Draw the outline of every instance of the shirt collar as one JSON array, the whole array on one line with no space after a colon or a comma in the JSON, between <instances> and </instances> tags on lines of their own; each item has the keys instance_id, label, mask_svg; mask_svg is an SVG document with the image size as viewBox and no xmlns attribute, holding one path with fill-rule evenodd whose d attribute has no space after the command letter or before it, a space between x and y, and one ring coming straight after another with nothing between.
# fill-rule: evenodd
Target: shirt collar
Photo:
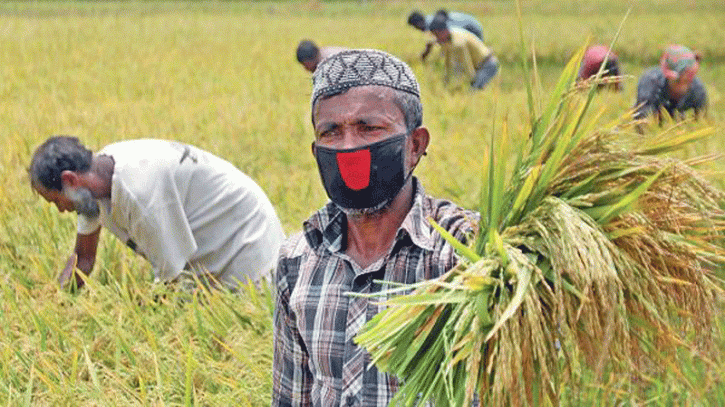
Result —
<instances>
[{"instance_id":1,"label":"shirt collar","mask_svg":"<svg viewBox=\"0 0 725 407\"><path fill-rule=\"evenodd\" d=\"M347 226L347 218L337 205L329 201L324 207L312 215L303 225L304 234L311 248L316 251L323 248L335 253L341 250ZM412 206L396 233L396 240L401 240L409 237L414 244L426 250L434 250L434 236L432 227L428 219L432 212L430 198L425 195L425 191L416 177L411 177L415 191Z\"/></svg>"}]
</instances>

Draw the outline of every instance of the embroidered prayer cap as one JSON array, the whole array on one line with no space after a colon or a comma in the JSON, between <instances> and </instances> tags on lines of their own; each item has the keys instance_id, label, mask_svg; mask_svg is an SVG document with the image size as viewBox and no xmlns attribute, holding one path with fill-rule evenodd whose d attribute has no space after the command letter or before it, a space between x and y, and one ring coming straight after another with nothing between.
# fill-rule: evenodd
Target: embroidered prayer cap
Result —
<instances>
[{"instance_id":1,"label":"embroidered prayer cap","mask_svg":"<svg viewBox=\"0 0 725 407\"><path fill-rule=\"evenodd\" d=\"M391 88L409 93L419 98L420 94L418 83L410 67L402 61L394 56L382 51L371 49L352 49L339 52L323 60L318 66L313 75L313 89L311 103L313 107L320 96L333 95L354 87L377 85Z\"/></svg>"},{"instance_id":2,"label":"embroidered prayer cap","mask_svg":"<svg viewBox=\"0 0 725 407\"><path fill-rule=\"evenodd\" d=\"M670 45L665 50L660 62L662 70L666 77L672 79L676 79L685 72L691 70L690 73L694 75L699 67L698 58L694 52L688 48L680 45Z\"/></svg>"}]
</instances>

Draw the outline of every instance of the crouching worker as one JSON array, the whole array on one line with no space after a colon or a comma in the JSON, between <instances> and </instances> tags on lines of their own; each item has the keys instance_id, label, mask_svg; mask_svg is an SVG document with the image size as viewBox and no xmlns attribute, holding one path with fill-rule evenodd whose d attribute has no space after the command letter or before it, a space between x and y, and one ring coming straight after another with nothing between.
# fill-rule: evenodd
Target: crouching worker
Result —
<instances>
[{"instance_id":1,"label":"crouching worker","mask_svg":"<svg viewBox=\"0 0 725 407\"><path fill-rule=\"evenodd\" d=\"M325 47L319 47L313 42L309 40L303 40L298 45L296 52L296 57L299 63L302 64L307 71L313 73L318 65L321 61L338 52L345 50L347 48L341 47L335 47L331 46Z\"/></svg>"},{"instance_id":2,"label":"crouching worker","mask_svg":"<svg viewBox=\"0 0 725 407\"><path fill-rule=\"evenodd\" d=\"M596 76L602 68L602 78L610 78L606 81L598 85L599 88L609 85L612 90L618 91L622 90L620 66L618 56L605 45L595 45L588 48L584 53L578 74L577 81L584 82Z\"/></svg>"},{"instance_id":3,"label":"crouching worker","mask_svg":"<svg viewBox=\"0 0 725 407\"><path fill-rule=\"evenodd\" d=\"M452 77L459 76L468 81L472 89L483 89L494 77L498 73L499 67L498 61L491 49L486 46L481 40L471 33L465 30L449 26L447 19L441 15L437 15L430 23L429 28L440 45L445 59L445 71L444 82L449 83Z\"/></svg>"},{"instance_id":4,"label":"crouching worker","mask_svg":"<svg viewBox=\"0 0 725 407\"><path fill-rule=\"evenodd\" d=\"M664 109L672 118L683 118L687 110L693 110L695 119L701 114L705 115L707 107L707 95L704 85L696 75L699 69L700 57L687 47L676 45L670 45L665 51L660 60L660 65L652 68L643 73L638 82L635 118L641 119L649 115L655 115L661 121L660 113Z\"/></svg>"},{"instance_id":5,"label":"crouching worker","mask_svg":"<svg viewBox=\"0 0 725 407\"><path fill-rule=\"evenodd\" d=\"M198 148L176 142L160 140L131 140L108 145L97 153L85 148L76 137L56 136L49 139L36 149L29 170L32 186L47 201L54 203L61 212L74 211L79 215L75 251L59 281L64 287L75 274L76 285L82 286L84 280L73 272L73 264L77 255L77 267L86 274L92 272L102 225L153 265L156 281L173 281L186 277L198 276L200 280L210 285L235 289L238 283L270 278L284 234L274 208L260 187L230 163Z\"/></svg>"}]
</instances>

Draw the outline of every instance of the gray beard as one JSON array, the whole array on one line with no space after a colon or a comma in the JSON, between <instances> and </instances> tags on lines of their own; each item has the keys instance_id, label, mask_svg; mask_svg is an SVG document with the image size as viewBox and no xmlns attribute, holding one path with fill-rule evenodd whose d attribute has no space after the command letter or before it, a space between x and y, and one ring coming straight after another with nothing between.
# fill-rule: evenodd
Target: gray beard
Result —
<instances>
[{"instance_id":1,"label":"gray beard","mask_svg":"<svg viewBox=\"0 0 725 407\"><path fill-rule=\"evenodd\" d=\"M89 189L85 188L64 188L63 193L67 198L73 202L76 212L90 219L96 219L100 214L100 207L98 203L91 193Z\"/></svg>"},{"instance_id":2,"label":"gray beard","mask_svg":"<svg viewBox=\"0 0 725 407\"><path fill-rule=\"evenodd\" d=\"M392 203L395 198L405 186L409 180L413 172L412 168L408 173L402 187L395 196L382 202L374 207L364 208L344 208L338 205L337 205L343 213L349 217L363 217L376 215L381 213L387 209Z\"/></svg>"},{"instance_id":3,"label":"gray beard","mask_svg":"<svg viewBox=\"0 0 725 407\"><path fill-rule=\"evenodd\" d=\"M338 205L338 206L343 213L349 217L362 217L374 215L378 214L383 211L392 203L393 199L389 199L373 207L367 208L344 208Z\"/></svg>"}]
</instances>

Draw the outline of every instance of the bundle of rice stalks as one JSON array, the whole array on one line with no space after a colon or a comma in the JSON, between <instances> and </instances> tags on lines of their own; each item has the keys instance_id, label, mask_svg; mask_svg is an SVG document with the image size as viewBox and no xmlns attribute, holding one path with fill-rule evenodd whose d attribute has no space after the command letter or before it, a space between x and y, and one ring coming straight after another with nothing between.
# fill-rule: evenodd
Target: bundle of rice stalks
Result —
<instances>
[{"instance_id":1,"label":"bundle of rice stalks","mask_svg":"<svg viewBox=\"0 0 725 407\"><path fill-rule=\"evenodd\" d=\"M584 47L568 63L547 106L540 115L533 115L528 142L518 154L519 160L508 173L503 158L510 143L504 131L497 145L491 144L481 203L479 232L471 245L465 246L434 224L462 256L458 266L438 279L383 291L388 307L367 324L355 340L369 352L379 369L396 375L403 381L393 404L413 405L429 399L437 406L468 405L476 395L485 406L557 404L563 387L580 369L581 363L603 381L607 374L647 375L661 369L658 357L681 347L705 355L711 348L714 319L723 298L723 240L725 195L707 183L690 165L698 161L685 162L665 156L689 142L711 134L713 129L686 131L674 126L647 140L630 129L631 112L617 122L604 126L598 122L602 112L586 114L596 90L576 91L574 81Z\"/></svg>"}]
</instances>

